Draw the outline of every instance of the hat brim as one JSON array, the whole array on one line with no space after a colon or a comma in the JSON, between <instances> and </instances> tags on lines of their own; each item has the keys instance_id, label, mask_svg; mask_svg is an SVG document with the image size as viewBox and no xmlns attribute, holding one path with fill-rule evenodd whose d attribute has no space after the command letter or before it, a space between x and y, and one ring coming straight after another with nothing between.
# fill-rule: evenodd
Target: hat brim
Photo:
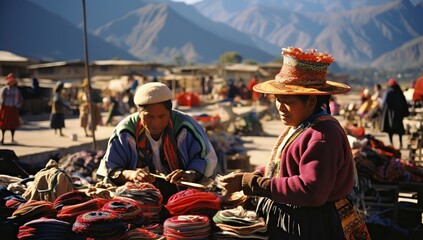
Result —
<instances>
[{"instance_id":1,"label":"hat brim","mask_svg":"<svg viewBox=\"0 0 423 240\"><path fill-rule=\"evenodd\" d=\"M279 83L275 80L269 80L264 82L256 84L253 88L254 91L261 93L269 94L286 95L329 95L340 94L348 92L351 90L351 87L345 84L336 82L328 81L328 79L324 85L314 86L309 86L307 87L295 85L283 84Z\"/></svg>"}]
</instances>

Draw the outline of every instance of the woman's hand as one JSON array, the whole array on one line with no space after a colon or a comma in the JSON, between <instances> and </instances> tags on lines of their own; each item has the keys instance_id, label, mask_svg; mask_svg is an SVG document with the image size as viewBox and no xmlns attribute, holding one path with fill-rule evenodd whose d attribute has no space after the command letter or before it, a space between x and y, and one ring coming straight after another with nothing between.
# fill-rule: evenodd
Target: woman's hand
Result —
<instances>
[{"instance_id":1,"label":"woman's hand","mask_svg":"<svg viewBox=\"0 0 423 240\"><path fill-rule=\"evenodd\" d=\"M219 181L221 186L226 190L225 195L229 195L235 192L243 190L242 189L242 180L244 173L235 173L233 172L229 174L218 178Z\"/></svg>"},{"instance_id":2,"label":"woman's hand","mask_svg":"<svg viewBox=\"0 0 423 240\"><path fill-rule=\"evenodd\" d=\"M191 182L195 182L197 178L198 174L196 171L192 170L186 170L177 169L167 175L165 180L177 185L182 181Z\"/></svg>"},{"instance_id":3,"label":"woman's hand","mask_svg":"<svg viewBox=\"0 0 423 240\"><path fill-rule=\"evenodd\" d=\"M149 172L142 169L137 169L135 170L124 170L122 173L122 174L128 182L129 181L136 183L145 182L153 183L156 180L154 176L152 176Z\"/></svg>"}]
</instances>

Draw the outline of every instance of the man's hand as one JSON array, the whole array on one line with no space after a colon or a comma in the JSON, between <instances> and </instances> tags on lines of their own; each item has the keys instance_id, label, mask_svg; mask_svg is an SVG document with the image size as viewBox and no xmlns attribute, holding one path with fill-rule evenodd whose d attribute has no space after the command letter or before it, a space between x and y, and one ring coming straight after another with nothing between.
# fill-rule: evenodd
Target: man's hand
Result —
<instances>
[{"instance_id":1,"label":"man's hand","mask_svg":"<svg viewBox=\"0 0 423 240\"><path fill-rule=\"evenodd\" d=\"M149 172L142 169L137 169L135 170L124 170L122 173L122 174L128 182L129 181L136 183L147 182L151 183L155 182L156 178L149 173Z\"/></svg>"},{"instance_id":2,"label":"man's hand","mask_svg":"<svg viewBox=\"0 0 423 240\"><path fill-rule=\"evenodd\" d=\"M177 169L167 175L165 180L177 185L182 181L191 182L195 182L197 178L198 174L196 171L192 170L186 170Z\"/></svg>"}]
</instances>

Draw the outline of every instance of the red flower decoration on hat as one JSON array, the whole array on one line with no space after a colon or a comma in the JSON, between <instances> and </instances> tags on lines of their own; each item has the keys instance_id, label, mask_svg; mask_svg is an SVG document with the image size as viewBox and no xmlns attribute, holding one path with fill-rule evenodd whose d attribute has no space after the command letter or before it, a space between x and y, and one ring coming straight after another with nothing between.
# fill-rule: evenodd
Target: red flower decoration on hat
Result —
<instances>
[{"instance_id":1,"label":"red flower decoration on hat","mask_svg":"<svg viewBox=\"0 0 423 240\"><path fill-rule=\"evenodd\" d=\"M288 55L299 60L301 60L309 62L318 62L330 64L330 63L334 62L334 58L330 55L326 53L322 52L317 52L317 50L315 49L309 49L308 51L304 51L300 48L293 47L290 47L286 48L282 48L282 54L284 55Z\"/></svg>"}]
</instances>

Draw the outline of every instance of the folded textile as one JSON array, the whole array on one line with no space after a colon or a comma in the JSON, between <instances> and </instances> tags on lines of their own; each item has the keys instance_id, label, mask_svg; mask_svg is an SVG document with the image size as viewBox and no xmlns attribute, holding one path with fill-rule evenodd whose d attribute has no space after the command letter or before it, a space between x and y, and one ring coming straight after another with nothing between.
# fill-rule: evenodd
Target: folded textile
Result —
<instances>
[{"instance_id":1,"label":"folded textile","mask_svg":"<svg viewBox=\"0 0 423 240\"><path fill-rule=\"evenodd\" d=\"M43 201L31 200L26 203L22 205L17 209L13 212L12 216L9 219L21 225L32 220L34 220L43 217L50 218L54 218L56 215L56 211L53 207L53 203L47 201Z\"/></svg>"},{"instance_id":2,"label":"folded textile","mask_svg":"<svg viewBox=\"0 0 423 240\"><path fill-rule=\"evenodd\" d=\"M73 205L65 206L61 208L57 215L57 218L68 222L71 223L75 222L77 216L88 212L98 210L102 208L104 204L108 202L110 200L99 198L95 198L85 202Z\"/></svg>"},{"instance_id":3,"label":"folded textile","mask_svg":"<svg viewBox=\"0 0 423 240\"><path fill-rule=\"evenodd\" d=\"M178 216L175 216L167 219L164 223L164 231L163 235L168 239L206 239L210 236L211 232L211 227L209 219L207 216L195 215L182 215Z\"/></svg>"},{"instance_id":4,"label":"folded textile","mask_svg":"<svg viewBox=\"0 0 423 240\"><path fill-rule=\"evenodd\" d=\"M56 240L54 239L61 240L66 239L70 236L71 232L70 224L66 222L55 219L47 218L42 217L42 218L37 219L26 223L19 228L19 232L17 236L18 239L43 239Z\"/></svg>"}]
</instances>

